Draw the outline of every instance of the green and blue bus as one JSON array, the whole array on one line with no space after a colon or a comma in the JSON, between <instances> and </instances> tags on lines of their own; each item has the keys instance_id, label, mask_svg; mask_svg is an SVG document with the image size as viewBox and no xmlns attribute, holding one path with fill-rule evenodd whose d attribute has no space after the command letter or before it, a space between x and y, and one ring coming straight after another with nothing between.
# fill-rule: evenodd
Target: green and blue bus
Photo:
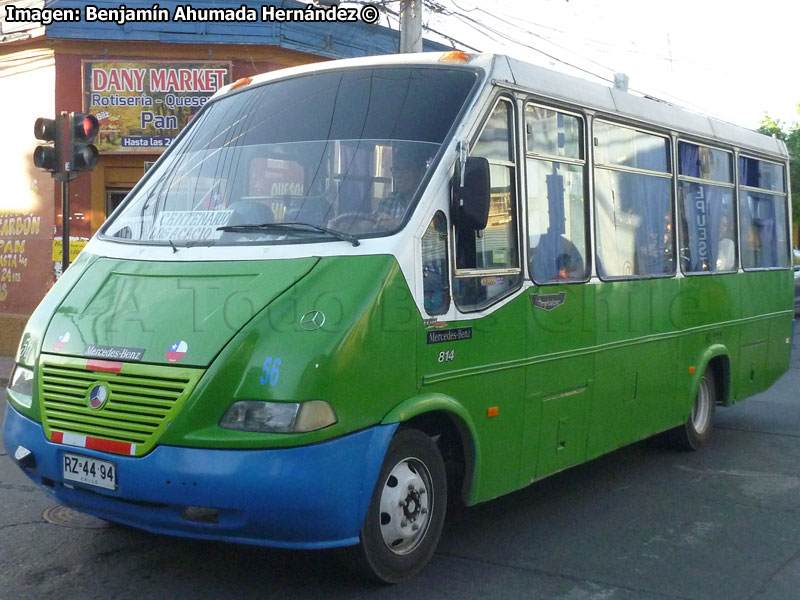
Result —
<instances>
[{"instance_id":1,"label":"green and blue bus","mask_svg":"<svg viewBox=\"0 0 800 600\"><path fill-rule=\"evenodd\" d=\"M39 305L23 333L10 383L3 438L9 454L31 479L64 506L152 532L290 548L352 547L353 561L381 581L398 582L420 571L436 548L449 502L482 503L656 433L664 433L681 448L698 449L710 436L716 406L726 406L770 386L788 368L793 307L787 150L781 141L717 120L501 56L448 53L355 59L288 69L238 81L217 92L119 207Z\"/></svg>"}]
</instances>

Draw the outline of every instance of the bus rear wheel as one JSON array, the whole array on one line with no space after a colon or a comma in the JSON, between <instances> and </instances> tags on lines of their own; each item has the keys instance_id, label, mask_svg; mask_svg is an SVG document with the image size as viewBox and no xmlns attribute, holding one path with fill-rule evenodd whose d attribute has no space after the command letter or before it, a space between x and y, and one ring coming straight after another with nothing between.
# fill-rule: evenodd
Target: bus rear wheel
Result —
<instances>
[{"instance_id":1,"label":"bus rear wheel","mask_svg":"<svg viewBox=\"0 0 800 600\"><path fill-rule=\"evenodd\" d=\"M410 578L422 569L433 555L443 527L447 502L447 486L444 463L436 444L429 436L416 429L400 429L390 443L375 487L360 536L360 544L356 550L358 563L364 574L385 583L397 583Z\"/></svg>"},{"instance_id":2,"label":"bus rear wheel","mask_svg":"<svg viewBox=\"0 0 800 600\"><path fill-rule=\"evenodd\" d=\"M670 431L670 439L673 445L681 449L692 451L697 450L709 440L713 427L713 421L716 402L716 388L714 374L709 366L704 373L700 381L690 416L684 425Z\"/></svg>"}]
</instances>

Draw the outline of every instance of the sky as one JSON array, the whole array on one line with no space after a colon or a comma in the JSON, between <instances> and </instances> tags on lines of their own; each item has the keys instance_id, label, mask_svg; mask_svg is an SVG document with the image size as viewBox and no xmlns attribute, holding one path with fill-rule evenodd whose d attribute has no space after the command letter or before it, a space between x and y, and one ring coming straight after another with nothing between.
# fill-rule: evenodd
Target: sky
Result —
<instances>
[{"instance_id":1,"label":"sky","mask_svg":"<svg viewBox=\"0 0 800 600\"><path fill-rule=\"evenodd\" d=\"M795 0L761 0L747 3L718 0L675 0L656 2L649 0L435 0L445 11L437 13L426 7L423 23L481 51L505 53L547 67L601 83L612 81L614 73L621 72L629 76L629 89L665 100L689 109L750 128L756 128L766 112L788 125L799 120L798 107L800 100L800 3ZM387 0L387 8L399 9L399 0Z\"/></svg>"}]
</instances>

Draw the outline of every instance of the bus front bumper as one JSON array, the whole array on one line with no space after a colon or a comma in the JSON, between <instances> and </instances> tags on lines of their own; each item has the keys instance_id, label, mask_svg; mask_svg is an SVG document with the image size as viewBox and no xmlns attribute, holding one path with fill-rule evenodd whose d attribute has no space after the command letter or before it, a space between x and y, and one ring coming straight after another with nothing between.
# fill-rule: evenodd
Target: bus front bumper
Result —
<instances>
[{"instance_id":1,"label":"bus front bumper","mask_svg":"<svg viewBox=\"0 0 800 600\"><path fill-rule=\"evenodd\" d=\"M26 474L63 505L101 518L157 533L287 548L326 548L356 544L386 450L397 425L377 426L323 443L287 449L251 450L224 450L158 446L146 456L136 458L51 443L46 438L41 425L7 406L2 438L9 457L15 458L21 446L32 454L15 459ZM114 491L64 482L62 467L64 451L116 463L118 488Z\"/></svg>"}]
</instances>

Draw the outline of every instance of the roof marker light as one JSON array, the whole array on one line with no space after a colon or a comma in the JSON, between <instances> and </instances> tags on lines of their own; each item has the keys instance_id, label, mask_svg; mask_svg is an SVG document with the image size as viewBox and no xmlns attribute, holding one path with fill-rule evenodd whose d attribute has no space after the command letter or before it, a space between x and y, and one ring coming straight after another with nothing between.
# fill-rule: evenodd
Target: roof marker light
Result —
<instances>
[{"instance_id":1,"label":"roof marker light","mask_svg":"<svg viewBox=\"0 0 800 600\"><path fill-rule=\"evenodd\" d=\"M239 79L231 85L230 90L231 91L244 87L252 83L253 79L252 77L245 77Z\"/></svg>"},{"instance_id":2,"label":"roof marker light","mask_svg":"<svg viewBox=\"0 0 800 600\"><path fill-rule=\"evenodd\" d=\"M472 59L472 55L460 50L455 50L444 53L438 62L457 63L468 63Z\"/></svg>"}]
</instances>

